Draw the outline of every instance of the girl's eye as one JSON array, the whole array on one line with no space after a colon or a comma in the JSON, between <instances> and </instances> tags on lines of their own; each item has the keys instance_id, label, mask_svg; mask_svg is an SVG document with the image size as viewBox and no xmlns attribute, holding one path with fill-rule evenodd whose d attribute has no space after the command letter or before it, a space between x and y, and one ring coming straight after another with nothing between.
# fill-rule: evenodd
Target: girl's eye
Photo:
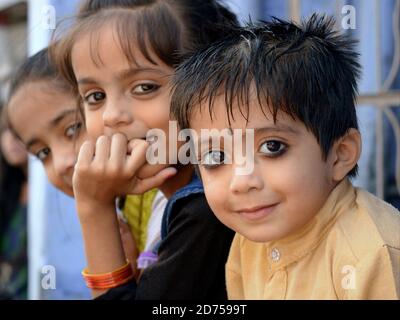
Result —
<instances>
[{"instance_id":1,"label":"girl's eye","mask_svg":"<svg viewBox=\"0 0 400 320\"><path fill-rule=\"evenodd\" d=\"M88 95L84 98L84 101L89 104L96 104L105 99L105 93L101 92L94 92Z\"/></svg>"},{"instance_id":2,"label":"girl's eye","mask_svg":"<svg viewBox=\"0 0 400 320\"><path fill-rule=\"evenodd\" d=\"M44 148L40 150L36 153L35 157L36 156L40 161L44 162L50 153L50 149L48 148Z\"/></svg>"},{"instance_id":3,"label":"girl's eye","mask_svg":"<svg viewBox=\"0 0 400 320\"><path fill-rule=\"evenodd\" d=\"M202 163L201 163L205 168L209 168L209 169L217 167L222 164L223 164L225 160L225 156L224 152L220 151L208 151L203 157Z\"/></svg>"},{"instance_id":4,"label":"girl's eye","mask_svg":"<svg viewBox=\"0 0 400 320\"><path fill-rule=\"evenodd\" d=\"M161 86L156 84L150 83L144 83L146 84L141 84L136 86L132 89L132 93L139 95L143 95L151 93L158 90Z\"/></svg>"},{"instance_id":5,"label":"girl's eye","mask_svg":"<svg viewBox=\"0 0 400 320\"><path fill-rule=\"evenodd\" d=\"M68 127L65 132L66 137L71 138L75 137L77 135L81 128L82 127L82 123L78 122Z\"/></svg>"},{"instance_id":6,"label":"girl's eye","mask_svg":"<svg viewBox=\"0 0 400 320\"><path fill-rule=\"evenodd\" d=\"M261 146L259 150L262 154L263 153L268 156L273 157L279 156L285 152L287 148L287 145L279 141L275 140L271 140L264 142Z\"/></svg>"}]
</instances>

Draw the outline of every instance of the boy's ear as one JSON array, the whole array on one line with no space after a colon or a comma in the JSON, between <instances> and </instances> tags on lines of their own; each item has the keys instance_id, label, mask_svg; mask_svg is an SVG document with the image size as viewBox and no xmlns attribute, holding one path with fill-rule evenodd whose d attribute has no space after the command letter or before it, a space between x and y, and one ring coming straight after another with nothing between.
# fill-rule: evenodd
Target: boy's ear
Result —
<instances>
[{"instance_id":1,"label":"boy's ear","mask_svg":"<svg viewBox=\"0 0 400 320\"><path fill-rule=\"evenodd\" d=\"M332 149L332 153L331 154L333 158L332 179L337 182L341 181L356 165L360 157L362 145L361 140L361 135L357 129L352 128L347 131L345 135L336 141Z\"/></svg>"}]
</instances>

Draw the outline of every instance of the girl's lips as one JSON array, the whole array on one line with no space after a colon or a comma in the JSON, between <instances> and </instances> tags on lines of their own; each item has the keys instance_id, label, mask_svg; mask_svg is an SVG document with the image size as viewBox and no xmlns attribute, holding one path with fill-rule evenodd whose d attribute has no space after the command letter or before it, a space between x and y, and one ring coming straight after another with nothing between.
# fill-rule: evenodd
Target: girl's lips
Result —
<instances>
[{"instance_id":1,"label":"girl's lips","mask_svg":"<svg viewBox=\"0 0 400 320\"><path fill-rule=\"evenodd\" d=\"M242 209L237 211L241 216L249 220L258 220L263 218L269 215L275 209L278 204L279 203L275 203L275 204L264 206L260 206L252 208L246 209Z\"/></svg>"}]
</instances>

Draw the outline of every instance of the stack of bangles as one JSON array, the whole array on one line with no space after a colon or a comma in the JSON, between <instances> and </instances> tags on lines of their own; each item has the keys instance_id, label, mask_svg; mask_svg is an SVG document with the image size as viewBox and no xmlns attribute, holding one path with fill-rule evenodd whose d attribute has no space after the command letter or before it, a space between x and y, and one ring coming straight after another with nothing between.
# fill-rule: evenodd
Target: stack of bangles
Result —
<instances>
[{"instance_id":1,"label":"stack of bangles","mask_svg":"<svg viewBox=\"0 0 400 320\"><path fill-rule=\"evenodd\" d=\"M86 267L82 272L82 275L85 281L88 288L93 289L100 290L104 290L114 288L122 285L126 283L131 280L134 276L131 266L130 262L128 260L125 265L118 269L112 272L101 274L89 274Z\"/></svg>"}]
</instances>

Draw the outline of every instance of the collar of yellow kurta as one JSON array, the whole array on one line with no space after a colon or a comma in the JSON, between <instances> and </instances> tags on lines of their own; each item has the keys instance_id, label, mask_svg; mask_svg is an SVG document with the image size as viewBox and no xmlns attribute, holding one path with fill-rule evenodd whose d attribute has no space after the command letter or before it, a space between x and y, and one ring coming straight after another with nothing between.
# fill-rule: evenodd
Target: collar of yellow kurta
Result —
<instances>
[{"instance_id":1,"label":"collar of yellow kurta","mask_svg":"<svg viewBox=\"0 0 400 320\"><path fill-rule=\"evenodd\" d=\"M268 255L271 259L270 267L272 272L285 267L294 262L298 261L304 256L310 253L322 241L337 219L343 212L348 210L355 205L356 192L354 188L347 178L339 183L331 192L323 206L311 221L299 231L282 239L265 243Z\"/></svg>"}]
</instances>

